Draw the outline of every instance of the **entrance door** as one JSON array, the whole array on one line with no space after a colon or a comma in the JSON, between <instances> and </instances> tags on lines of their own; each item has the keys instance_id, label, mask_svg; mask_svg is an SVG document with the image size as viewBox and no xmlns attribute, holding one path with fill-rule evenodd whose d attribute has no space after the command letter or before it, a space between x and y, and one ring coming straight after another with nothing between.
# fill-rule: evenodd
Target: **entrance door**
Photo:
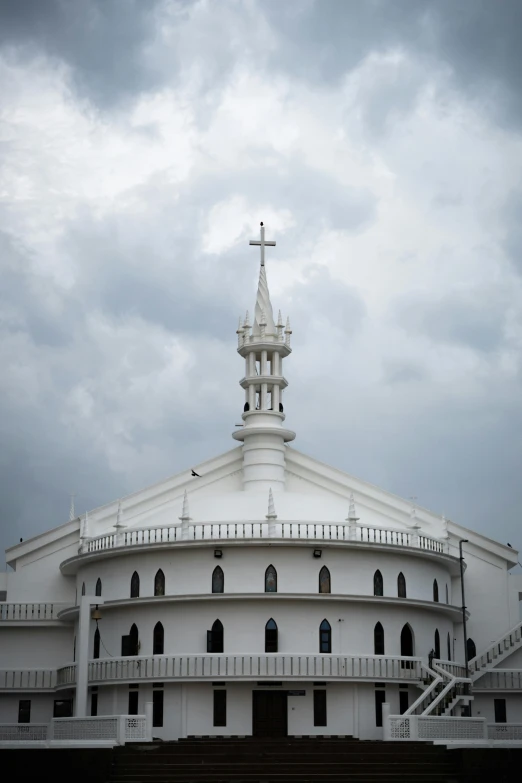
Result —
<instances>
[{"instance_id":1,"label":"entrance door","mask_svg":"<svg viewBox=\"0 0 522 783\"><path fill-rule=\"evenodd\" d=\"M253 690L253 736L275 737L287 736L287 693L281 691Z\"/></svg>"}]
</instances>

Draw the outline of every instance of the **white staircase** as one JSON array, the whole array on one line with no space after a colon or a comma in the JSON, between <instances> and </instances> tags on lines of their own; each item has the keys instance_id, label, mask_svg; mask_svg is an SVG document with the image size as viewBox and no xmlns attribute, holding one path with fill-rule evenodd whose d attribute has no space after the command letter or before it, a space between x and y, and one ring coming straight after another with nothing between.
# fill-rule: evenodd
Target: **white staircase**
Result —
<instances>
[{"instance_id":1,"label":"white staircase","mask_svg":"<svg viewBox=\"0 0 522 783\"><path fill-rule=\"evenodd\" d=\"M469 661L468 663L471 680L474 682L480 678L486 672L496 667L499 663L516 650L522 647L522 622L519 623L494 643L486 650Z\"/></svg>"},{"instance_id":2,"label":"white staircase","mask_svg":"<svg viewBox=\"0 0 522 783\"><path fill-rule=\"evenodd\" d=\"M453 710L459 703L468 704L474 698L470 695L471 685L471 680L453 675L434 661L432 663L433 669L422 664L421 667L424 678L428 683L422 694L408 709L404 714L419 715L428 716L426 715L438 716L451 715Z\"/></svg>"}]
</instances>

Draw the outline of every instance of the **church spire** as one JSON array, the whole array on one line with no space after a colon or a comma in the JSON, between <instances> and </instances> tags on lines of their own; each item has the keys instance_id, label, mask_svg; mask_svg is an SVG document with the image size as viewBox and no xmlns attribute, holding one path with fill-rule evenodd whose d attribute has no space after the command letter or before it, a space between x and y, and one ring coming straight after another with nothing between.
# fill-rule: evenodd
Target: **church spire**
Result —
<instances>
[{"instance_id":1,"label":"church spire","mask_svg":"<svg viewBox=\"0 0 522 783\"><path fill-rule=\"evenodd\" d=\"M251 240L249 245L260 246L261 260L253 326L251 332L248 316L242 326L238 328L238 351L245 360L245 375L240 383L245 392L245 399L243 416L244 426L232 434L235 439L243 442L243 489L256 490L284 489L285 479L285 444L295 438L295 433L282 427L285 417L283 410L282 394L287 385L282 370L283 359L291 353L289 320L283 334L284 322L279 311L276 327L268 288L265 263L265 246L275 247L276 242L265 240L265 228L261 222L260 240Z\"/></svg>"}]
</instances>

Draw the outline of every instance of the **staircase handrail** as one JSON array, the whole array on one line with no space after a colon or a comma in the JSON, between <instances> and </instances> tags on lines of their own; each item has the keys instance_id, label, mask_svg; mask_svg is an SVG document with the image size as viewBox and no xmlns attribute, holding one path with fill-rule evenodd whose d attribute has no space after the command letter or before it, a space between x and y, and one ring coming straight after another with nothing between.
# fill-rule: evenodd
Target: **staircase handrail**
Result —
<instances>
[{"instance_id":1,"label":"staircase handrail","mask_svg":"<svg viewBox=\"0 0 522 783\"><path fill-rule=\"evenodd\" d=\"M439 673L435 671L424 663L421 663L421 673L430 677L432 681L417 699L417 700L413 702L403 714L408 715L415 714L415 711L424 701L437 687L443 681L444 677ZM443 673L447 675L447 672Z\"/></svg>"},{"instance_id":2,"label":"staircase handrail","mask_svg":"<svg viewBox=\"0 0 522 783\"><path fill-rule=\"evenodd\" d=\"M468 666L471 672L483 673L478 665L480 660L492 653L497 646L503 644L510 636L518 631L522 637L522 621L519 621L518 623L501 637L494 642L487 648L473 658L468 661ZM486 660L486 665L491 661Z\"/></svg>"},{"instance_id":3,"label":"staircase handrail","mask_svg":"<svg viewBox=\"0 0 522 783\"><path fill-rule=\"evenodd\" d=\"M421 714L424 716L430 715L441 701L443 701L447 694L454 690L459 683L471 684L471 680L467 678L454 677L428 705L426 709Z\"/></svg>"}]
</instances>

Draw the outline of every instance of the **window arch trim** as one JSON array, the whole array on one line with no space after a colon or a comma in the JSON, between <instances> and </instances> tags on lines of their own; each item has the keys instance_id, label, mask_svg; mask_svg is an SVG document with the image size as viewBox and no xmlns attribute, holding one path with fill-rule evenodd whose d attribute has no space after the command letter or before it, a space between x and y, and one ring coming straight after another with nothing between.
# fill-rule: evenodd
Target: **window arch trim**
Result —
<instances>
[{"instance_id":1,"label":"window arch trim","mask_svg":"<svg viewBox=\"0 0 522 783\"><path fill-rule=\"evenodd\" d=\"M99 576L96 583L95 592L95 596L100 597L102 596L102 582L100 577Z\"/></svg>"},{"instance_id":2,"label":"window arch trim","mask_svg":"<svg viewBox=\"0 0 522 783\"><path fill-rule=\"evenodd\" d=\"M319 594L331 594L331 575L329 570L324 564L319 573Z\"/></svg>"},{"instance_id":3,"label":"window arch trim","mask_svg":"<svg viewBox=\"0 0 522 783\"><path fill-rule=\"evenodd\" d=\"M140 578L138 573L135 570L132 575L131 580L130 597L135 598L139 597L140 593Z\"/></svg>"},{"instance_id":4,"label":"window arch trim","mask_svg":"<svg viewBox=\"0 0 522 783\"><path fill-rule=\"evenodd\" d=\"M164 655L164 627L160 620L155 625L153 631L153 655Z\"/></svg>"},{"instance_id":5,"label":"window arch trim","mask_svg":"<svg viewBox=\"0 0 522 783\"><path fill-rule=\"evenodd\" d=\"M331 627L329 623L325 618L321 623L319 627L319 649L320 653L327 654L331 653Z\"/></svg>"},{"instance_id":6,"label":"window arch trim","mask_svg":"<svg viewBox=\"0 0 522 783\"><path fill-rule=\"evenodd\" d=\"M224 593L224 572L221 566L217 565L214 569L212 575L212 584L211 582L212 593Z\"/></svg>"},{"instance_id":7,"label":"window arch trim","mask_svg":"<svg viewBox=\"0 0 522 783\"><path fill-rule=\"evenodd\" d=\"M160 567L156 573L154 579L154 596L165 596L165 576L163 571Z\"/></svg>"},{"instance_id":8,"label":"window arch trim","mask_svg":"<svg viewBox=\"0 0 522 783\"><path fill-rule=\"evenodd\" d=\"M270 618L267 622L265 626L265 652L270 653L278 653L278 628L277 624L273 618Z\"/></svg>"},{"instance_id":9,"label":"window arch trim","mask_svg":"<svg viewBox=\"0 0 522 783\"><path fill-rule=\"evenodd\" d=\"M383 579L381 571L378 568L374 574L374 596L383 597Z\"/></svg>"},{"instance_id":10,"label":"window arch trim","mask_svg":"<svg viewBox=\"0 0 522 783\"><path fill-rule=\"evenodd\" d=\"M385 647L384 630L382 624L379 622L377 622L374 628L374 655L385 655Z\"/></svg>"},{"instance_id":11,"label":"window arch trim","mask_svg":"<svg viewBox=\"0 0 522 783\"><path fill-rule=\"evenodd\" d=\"M400 572L397 578L397 590L399 598L407 598L406 585L406 581L403 572Z\"/></svg>"},{"instance_id":12,"label":"window arch trim","mask_svg":"<svg viewBox=\"0 0 522 783\"><path fill-rule=\"evenodd\" d=\"M277 592L277 582L278 584L277 572L274 566L271 563L267 568L265 572L265 592Z\"/></svg>"}]
</instances>

